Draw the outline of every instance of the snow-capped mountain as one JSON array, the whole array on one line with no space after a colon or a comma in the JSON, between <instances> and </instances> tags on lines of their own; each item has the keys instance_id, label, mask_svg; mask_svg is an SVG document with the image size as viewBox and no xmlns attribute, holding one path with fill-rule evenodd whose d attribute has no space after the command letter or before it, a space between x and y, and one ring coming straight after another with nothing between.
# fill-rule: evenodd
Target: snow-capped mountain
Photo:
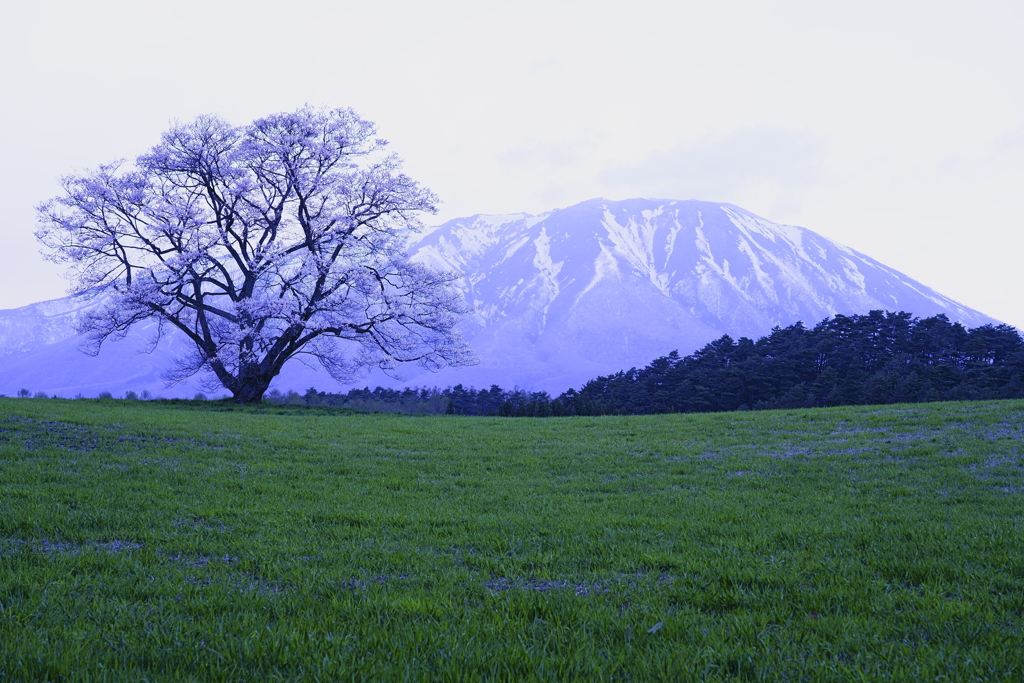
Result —
<instances>
[{"instance_id":1,"label":"snow-capped mountain","mask_svg":"<svg viewBox=\"0 0 1024 683\"><path fill-rule=\"evenodd\" d=\"M453 220L415 235L409 246L414 258L426 264L463 273L461 286L474 312L463 322L463 332L481 358L480 365L432 374L422 371L408 374L412 385L516 386L559 392L601 375L646 363L677 348L684 355L722 335L756 337L799 320L811 324L836 313L865 313L873 309L906 310L922 317L942 313L969 326L998 322L962 305L864 255L803 228L776 224L729 204L647 199L616 201L597 199L539 215L481 215ZM167 353L135 354L146 334L143 329L92 358L78 352L73 322L85 303L69 298L0 313L0 393L12 394L22 385L38 392L93 395L104 389L118 395L129 389L167 395L192 395L194 387L164 390L157 375L168 360ZM338 390L330 377L293 361L276 384L279 388ZM362 383L395 383L374 374Z\"/></svg>"},{"instance_id":2,"label":"snow-capped mountain","mask_svg":"<svg viewBox=\"0 0 1024 683\"><path fill-rule=\"evenodd\" d=\"M156 328L155 323L148 323L133 330L124 340L106 342L99 357L88 356L80 350L84 340L76 331L79 317L100 302L79 296L70 296L60 299L42 302L11 310L0 310L0 395L12 396L22 389L70 398L80 394L92 398L104 390L121 397L128 389L139 393L145 390L168 397L193 396L197 391L196 386L180 386L168 392L161 375L170 365L170 359L185 350L186 338L176 335L165 336L154 347L151 338Z\"/></svg>"}]
</instances>

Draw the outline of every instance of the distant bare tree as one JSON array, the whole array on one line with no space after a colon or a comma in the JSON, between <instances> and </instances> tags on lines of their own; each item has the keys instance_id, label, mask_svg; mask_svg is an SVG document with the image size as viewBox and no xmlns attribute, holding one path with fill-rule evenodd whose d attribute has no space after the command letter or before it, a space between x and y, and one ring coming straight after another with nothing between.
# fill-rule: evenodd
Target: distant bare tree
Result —
<instances>
[{"instance_id":1,"label":"distant bare tree","mask_svg":"<svg viewBox=\"0 0 1024 683\"><path fill-rule=\"evenodd\" d=\"M201 373L210 387L224 386L238 402L258 402L287 361L302 354L314 358L339 382L352 379L368 366L394 372L402 363L415 362L430 369L473 363L475 359L454 328L464 306L451 273L438 272L409 261L403 247L408 231L419 228L418 212L435 212L436 196L400 172L400 159L382 151L387 142L376 138L375 126L347 109L306 109L273 115L238 128L212 115L172 127L152 150L130 166L121 161L63 179L64 194L39 206L40 228L35 235L49 248L49 259L68 264L74 291L107 294L105 302L83 320L94 355L107 338L123 338L134 324L150 318L160 322L157 340L168 324L189 338L193 348L166 378L173 382Z\"/></svg>"}]
</instances>

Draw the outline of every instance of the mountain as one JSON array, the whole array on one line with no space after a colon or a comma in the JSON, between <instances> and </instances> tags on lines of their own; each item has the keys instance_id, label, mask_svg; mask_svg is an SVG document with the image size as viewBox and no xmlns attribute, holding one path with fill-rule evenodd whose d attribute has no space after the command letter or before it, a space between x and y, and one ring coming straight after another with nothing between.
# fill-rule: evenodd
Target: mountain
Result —
<instances>
[{"instance_id":1,"label":"mountain","mask_svg":"<svg viewBox=\"0 0 1024 683\"><path fill-rule=\"evenodd\" d=\"M169 365L169 359L184 350L184 337L166 336L154 347L150 338L156 329L155 323L148 323L133 330L124 340L105 342L102 352L95 357L84 354L80 349L83 339L76 329L79 317L99 302L80 296L69 297L37 303L13 310L0 310L0 395L15 395L22 388L64 397L73 397L79 394L94 397L103 390L121 397L128 390L139 392L146 390L169 397L193 396L198 390L195 386L180 386L168 392L160 375Z\"/></svg>"},{"instance_id":2,"label":"mountain","mask_svg":"<svg viewBox=\"0 0 1024 683\"><path fill-rule=\"evenodd\" d=\"M970 327L997 322L866 256L804 228L777 224L727 203L646 199L615 201L596 199L542 214L480 215L453 220L415 235L408 246L416 261L465 274L460 284L474 312L462 324L463 332L481 358L480 366L430 373L416 369L407 374L410 385L517 386L559 392L603 374L644 364L675 349L686 354L723 335L756 337L797 321L813 324L836 313L865 313L873 309L906 310L922 317L941 313ZM135 349L145 346L146 330L139 330L91 359L78 351L73 322L88 303L72 297L0 313L0 393L12 394L20 387L51 393L93 395L104 388L119 396L129 389L165 395L192 395L192 386L164 389L158 376L177 340L163 340L158 354L139 354ZM293 361L276 384L279 388L338 390L328 375ZM361 384L397 384L388 378L373 374Z\"/></svg>"},{"instance_id":3,"label":"mountain","mask_svg":"<svg viewBox=\"0 0 1024 683\"><path fill-rule=\"evenodd\" d=\"M871 258L803 228L776 224L732 205L708 202L638 199L615 201L597 199L540 215L478 216L450 221L421 236L413 246L418 260L469 274L462 284L477 313L466 324L467 336L483 360L479 367L446 373L442 385L461 376L480 386L490 381L560 391L602 374L643 364L674 349L686 354L723 334L754 337L768 333L773 326L803 321L811 325L835 313L865 313L873 309L908 310L921 317L941 313L970 327L997 322L950 299Z\"/></svg>"}]
</instances>

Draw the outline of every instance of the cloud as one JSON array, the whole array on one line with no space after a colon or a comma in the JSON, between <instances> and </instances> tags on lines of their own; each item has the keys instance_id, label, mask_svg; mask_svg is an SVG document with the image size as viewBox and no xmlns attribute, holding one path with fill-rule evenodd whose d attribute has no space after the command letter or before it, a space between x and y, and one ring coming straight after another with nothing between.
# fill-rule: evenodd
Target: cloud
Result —
<instances>
[{"instance_id":1,"label":"cloud","mask_svg":"<svg viewBox=\"0 0 1024 683\"><path fill-rule=\"evenodd\" d=\"M533 140L505 149L496 156L496 160L502 164L529 167L534 174L538 168L551 169L561 169L584 163L588 154L607 137L593 130L581 129L555 140Z\"/></svg>"},{"instance_id":2,"label":"cloud","mask_svg":"<svg viewBox=\"0 0 1024 683\"><path fill-rule=\"evenodd\" d=\"M989 157L992 159L1000 159L1008 156L1012 156L1024 149L1024 126L1017 126L996 138L991 145Z\"/></svg>"},{"instance_id":3,"label":"cloud","mask_svg":"<svg viewBox=\"0 0 1024 683\"><path fill-rule=\"evenodd\" d=\"M741 205L744 197L775 197L775 204L791 203L796 192L815 184L821 179L824 156L823 144L808 134L765 128L748 128L717 138L707 137L693 144L676 146L668 150L651 152L642 162L606 169L598 174L599 182L631 196L659 196L683 199L692 198L733 202Z\"/></svg>"}]
</instances>

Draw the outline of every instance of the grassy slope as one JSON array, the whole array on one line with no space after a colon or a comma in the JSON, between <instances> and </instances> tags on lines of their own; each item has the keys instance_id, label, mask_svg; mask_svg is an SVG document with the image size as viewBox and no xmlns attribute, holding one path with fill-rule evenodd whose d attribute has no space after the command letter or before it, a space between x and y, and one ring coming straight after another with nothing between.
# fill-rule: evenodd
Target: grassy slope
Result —
<instances>
[{"instance_id":1,"label":"grassy slope","mask_svg":"<svg viewBox=\"0 0 1024 683\"><path fill-rule=\"evenodd\" d=\"M796 680L878 679L1020 680L1024 675L1024 401L694 415L527 419L331 415L328 411L222 412L154 403L0 399L0 680L128 680L389 679L685 679Z\"/></svg>"}]
</instances>

